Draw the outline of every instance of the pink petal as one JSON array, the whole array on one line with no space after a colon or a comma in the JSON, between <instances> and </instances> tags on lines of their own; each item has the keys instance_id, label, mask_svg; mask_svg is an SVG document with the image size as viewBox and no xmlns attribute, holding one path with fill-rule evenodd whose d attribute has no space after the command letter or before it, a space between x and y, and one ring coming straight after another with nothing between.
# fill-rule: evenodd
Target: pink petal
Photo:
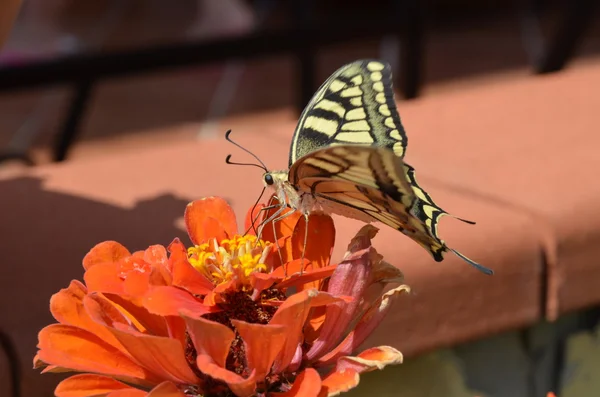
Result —
<instances>
[{"instance_id":1,"label":"pink petal","mask_svg":"<svg viewBox=\"0 0 600 397\"><path fill-rule=\"evenodd\" d=\"M330 305L343 300L342 298L333 296L327 293L318 291L314 289L309 290L304 290L289 297L279 308L269 323L271 325L281 325L286 327L287 331L287 339L273 365L273 372L278 373L285 369L293 360L298 345L303 342L303 328L310 312L311 308L321 306Z\"/></svg>"},{"instance_id":2,"label":"pink petal","mask_svg":"<svg viewBox=\"0 0 600 397\"><path fill-rule=\"evenodd\" d=\"M329 281L328 292L336 296L341 295L350 295L354 299L348 303L340 302L326 307L325 320L320 330L319 335L306 355L307 360L311 361L326 353L339 344L349 331L349 327L355 319L363 294L367 287L371 271L371 260L375 250L371 247L355 252L348 253L345 258L337 267Z\"/></svg>"},{"instance_id":3,"label":"pink petal","mask_svg":"<svg viewBox=\"0 0 600 397\"><path fill-rule=\"evenodd\" d=\"M329 365L342 356L349 355L357 349L377 327L391 308L394 301L403 293L411 291L405 284L400 286L382 295L376 305L372 306L361 318L353 331L348 334L342 343L318 360L314 365L322 366Z\"/></svg>"}]
</instances>

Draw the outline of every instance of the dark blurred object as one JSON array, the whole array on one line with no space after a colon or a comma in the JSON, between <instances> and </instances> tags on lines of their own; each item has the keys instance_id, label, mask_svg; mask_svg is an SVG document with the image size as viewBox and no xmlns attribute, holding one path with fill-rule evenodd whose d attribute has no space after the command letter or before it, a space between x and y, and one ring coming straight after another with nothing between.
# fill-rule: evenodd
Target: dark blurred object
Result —
<instances>
[{"instance_id":1,"label":"dark blurred object","mask_svg":"<svg viewBox=\"0 0 600 397\"><path fill-rule=\"evenodd\" d=\"M548 39L544 38L542 23L540 17L547 5L543 0L519 0L523 2L521 20L525 47L535 71L542 74L561 70L573 55L585 32L591 25L597 0L573 0L565 2L563 15L557 22L555 30L548 35Z\"/></svg>"},{"instance_id":2,"label":"dark blurred object","mask_svg":"<svg viewBox=\"0 0 600 397\"><path fill-rule=\"evenodd\" d=\"M21 0L3 0L0 4L0 49L1 49L12 27L15 18L19 10Z\"/></svg>"},{"instance_id":3,"label":"dark blurred object","mask_svg":"<svg viewBox=\"0 0 600 397\"><path fill-rule=\"evenodd\" d=\"M443 24L464 24L467 18L501 12L517 15L515 6L499 0L483 2L434 0L427 2L416 0L371 0L366 7L364 2L340 0L323 2L292 0L281 2L270 0L257 0L249 2L237 2L240 7L249 7L255 15L255 24L237 31L222 30L213 34L206 29L186 37L155 37L146 28L149 38L119 36L117 32L107 38L96 25L115 26L112 10L135 26L139 7L128 7L140 1L113 2L113 7L85 7L79 2L64 0L71 11L81 13L83 18L75 23L60 20L68 32L85 31L78 45L73 46L73 52L0 68L0 90L13 90L60 84L72 85L74 93L63 127L54 144L54 157L56 161L64 160L78 133L79 127L95 85L102 79L238 59L262 58L287 53L294 54L297 62L299 87L296 106L300 112L319 84L316 75L316 61L319 50L337 44L366 39L396 37L399 48L396 74L396 85L405 98L416 98L421 86L424 62L425 27L434 29ZM556 3L567 10L558 16L559 27L547 45L541 38L539 16L543 8L537 6L538 0L519 0L525 45L532 59L536 71L545 72L560 69L572 54L592 16L593 0L560 0ZM173 7L164 7L164 2L148 1L148 7L160 7L165 13L161 23L172 24L174 14L191 14L189 6L196 5L201 29L203 24L213 25L218 30L219 24L202 17L203 9L199 5L215 5L214 1L194 2L186 0ZM91 24L95 28L82 29Z\"/></svg>"}]
</instances>

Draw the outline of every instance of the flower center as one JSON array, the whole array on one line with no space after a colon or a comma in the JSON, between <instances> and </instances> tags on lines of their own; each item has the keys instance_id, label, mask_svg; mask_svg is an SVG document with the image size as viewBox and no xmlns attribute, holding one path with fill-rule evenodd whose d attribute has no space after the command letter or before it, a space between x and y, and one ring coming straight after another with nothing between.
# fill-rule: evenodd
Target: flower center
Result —
<instances>
[{"instance_id":1,"label":"flower center","mask_svg":"<svg viewBox=\"0 0 600 397\"><path fill-rule=\"evenodd\" d=\"M250 287L250 276L256 272L266 272L267 268L265 261L270 249L270 243L261 240L252 235L241 236L237 235L232 238L222 240L219 245L214 238L203 244L188 248L188 258L193 267L199 271L216 285L236 279L243 287Z\"/></svg>"}]
</instances>

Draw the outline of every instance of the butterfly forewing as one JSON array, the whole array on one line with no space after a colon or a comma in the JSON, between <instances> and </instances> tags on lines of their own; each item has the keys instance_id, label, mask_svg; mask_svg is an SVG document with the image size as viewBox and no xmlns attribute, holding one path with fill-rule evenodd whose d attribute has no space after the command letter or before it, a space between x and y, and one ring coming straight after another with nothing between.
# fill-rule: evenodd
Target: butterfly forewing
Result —
<instances>
[{"instance_id":1,"label":"butterfly forewing","mask_svg":"<svg viewBox=\"0 0 600 397\"><path fill-rule=\"evenodd\" d=\"M344 145L353 144L365 146L383 146L391 148L397 156L403 157L407 143L407 138L395 105L390 66L375 60L361 60L346 65L336 71L317 91L301 115L292 140L290 151L289 166L305 155L321 148L333 145Z\"/></svg>"}]
</instances>

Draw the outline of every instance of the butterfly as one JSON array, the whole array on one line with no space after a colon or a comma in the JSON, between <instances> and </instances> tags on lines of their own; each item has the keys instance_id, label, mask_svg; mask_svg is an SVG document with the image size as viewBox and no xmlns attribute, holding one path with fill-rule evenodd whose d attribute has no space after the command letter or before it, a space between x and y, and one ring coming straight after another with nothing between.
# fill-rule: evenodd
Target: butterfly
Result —
<instances>
[{"instance_id":1,"label":"butterfly","mask_svg":"<svg viewBox=\"0 0 600 397\"><path fill-rule=\"evenodd\" d=\"M493 271L477 263L451 248L438 236L437 225L441 216L449 214L437 205L417 183L414 169L403 160L407 145L407 137L395 104L390 66L382 61L367 59L346 64L333 73L317 91L301 114L291 142L288 170L266 171L263 176L265 187L272 187L281 206L269 220L280 219L285 208L289 207L302 213L308 222L308 214L314 211L321 211L367 222L380 222L402 232L427 250L436 262L442 261L444 252L450 251L485 274L493 274ZM473 222L456 218L467 223Z\"/></svg>"}]
</instances>

